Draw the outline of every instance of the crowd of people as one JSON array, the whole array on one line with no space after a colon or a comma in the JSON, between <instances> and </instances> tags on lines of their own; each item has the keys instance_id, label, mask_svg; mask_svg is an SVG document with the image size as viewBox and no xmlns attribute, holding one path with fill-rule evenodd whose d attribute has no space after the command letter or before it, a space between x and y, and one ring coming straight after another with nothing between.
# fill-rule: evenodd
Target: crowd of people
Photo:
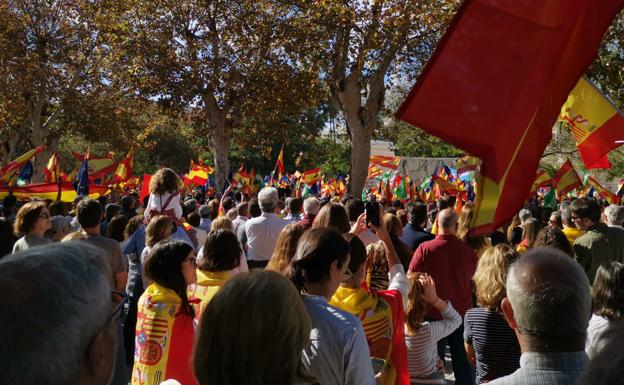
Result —
<instances>
[{"instance_id":1,"label":"crowd of people","mask_svg":"<svg viewBox=\"0 0 624 385\"><path fill-rule=\"evenodd\" d=\"M9 195L2 203L0 222L0 296L1 317L0 378L6 384L150 384L214 385L277 384L369 385L446 384L445 362L450 358L455 384L623 384L624 293L624 207L582 197L561 203L556 212L531 199L508 225L488 235L474 235L470 230L475 208L469 201L456 213L455 197L443 196L434 204L396 201L369 205L354 197L291 197L269 186L252 196L228 189L221 195L180 195L177 173L164 167L151 178L149 196L141 203L136 194L95 199L80 196L71 204L33 200L21 203Z\"/></svg>"}]
</instances>

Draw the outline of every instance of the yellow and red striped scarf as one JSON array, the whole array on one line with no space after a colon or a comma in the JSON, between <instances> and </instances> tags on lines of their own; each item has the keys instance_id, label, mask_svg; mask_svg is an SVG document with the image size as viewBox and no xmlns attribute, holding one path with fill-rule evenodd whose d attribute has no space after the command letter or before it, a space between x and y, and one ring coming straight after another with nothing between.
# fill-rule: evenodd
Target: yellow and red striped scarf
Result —
<instances>
[{"instance_id":1,"label":"yellow and red striped scarf","mask_svg":"<svg viewBox=\"0 0 624 385\"><path fill-rule=\"evenodd\" d=\"M151 283L139 299L136 330L134 364L131 381L131 385L157 385L168 379L174 379L185 385L196 385L197 383L192 372L191 361L192 350L194 339L194 325L192 317L184 311L181 298L172 290L156 283Z\"/></svg>"}]
</instances>

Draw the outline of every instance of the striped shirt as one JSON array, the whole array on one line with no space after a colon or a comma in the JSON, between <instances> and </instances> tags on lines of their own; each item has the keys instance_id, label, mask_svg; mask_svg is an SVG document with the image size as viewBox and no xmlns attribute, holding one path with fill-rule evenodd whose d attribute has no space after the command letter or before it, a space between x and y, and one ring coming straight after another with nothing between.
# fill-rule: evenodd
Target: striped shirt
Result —
<instances>
[{"instance_id":1,"label":"striped shirt","mask_svg":"<svg viewBox=\"0 0 624 385\"><path fill-rule=\"evenodd\" d=\"M464 321L464 339L466 343L472 345L475 351L476 361L476 383L480 384L513 373L519 366L521 352L515 333L509 326L502 314L494 310L478 307L467 311Z\"/></svg>"},{"instance_id":2,"label":"striped shirt","mask_svg":"<svg viewBox=\"0 0 624 385\"><path fill-rule=\"evenodd\" d=\"M438 359L437 348L437 342L450 334L461 325L462 319L458 312L452 307L450 302L448 302L446 308L441 312L443 319L439 321L426 322L422 323L419 329L414 334L410 333L407 329L405 334L410 378L411 383L440 384L445 384L444 378L437 375L436 367L436 363Z\"/></svg>"}]
</instances>

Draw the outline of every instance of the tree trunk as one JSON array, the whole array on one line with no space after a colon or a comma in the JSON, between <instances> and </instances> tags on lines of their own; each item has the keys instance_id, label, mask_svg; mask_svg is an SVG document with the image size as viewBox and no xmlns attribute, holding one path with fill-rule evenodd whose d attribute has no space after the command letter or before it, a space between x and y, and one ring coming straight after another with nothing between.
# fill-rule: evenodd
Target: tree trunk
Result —
<instances>
[{"instance_id":1,"label":"tree trunk","mask_svg":"<svg viewBox=\"0 0 624 385\"><path fill-rule=\"evenodd\" d=\"M219 124L213 125L211 139L212 137L212 150L214 158L215 170L215 175L217 186L217 191L222 192L229 172L229 155L231 140L231 130L224 118Z\"/></svg>"},{"instance_id":2,"label":"tree trunk","mask_svg":"<svg viewBox=\"0 0 624 385\"><path fill-rule=\"evenodd\" d=\"M350 118L346 116L348 125L351 135L351 146L350 169L349 191L352 196L356 197L360 197L367 178L369 161L371 148L371 131L363 123L359 116Z\"/></svg>"}]
</instances>

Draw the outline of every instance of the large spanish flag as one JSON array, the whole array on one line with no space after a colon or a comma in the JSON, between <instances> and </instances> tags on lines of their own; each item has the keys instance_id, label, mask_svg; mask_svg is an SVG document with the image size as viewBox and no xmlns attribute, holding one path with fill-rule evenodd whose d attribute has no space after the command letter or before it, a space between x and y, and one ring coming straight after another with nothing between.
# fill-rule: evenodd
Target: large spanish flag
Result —
<instances>
[{"instance_id":1,"label":"large spanish flag","mask_svg":"<svg viewBox=\"0 0 624 385\"><path fill-rule=\"evenodd\" d=\"M583 185L570 160L566 160L557 173L554 178L554 186L559 196L563 196L569 192Z\"/></svg>"},{"instance_id":2,"label":"large spanish flag","mask_svg":"<svg viewBox=\"0 0 624 385\"><path fill-rule=\"evenodd\" d=\"M595 168L611 168L606 156L610 151L622 144L615 141L624 140L624 118L609 100L589 81L583 76L568 97L560 112L560 119L569 124L581 158L588 169Z\"/></svg>"},{"instance_id":3,"label":"large spanish flag","mask_svg":"<svg viewBox=\"0 0 624 385\"><path fill-rule=\"evenodd\" d=\"M45 149L45 145L41 145L25 153L1 168L0 169L0 182L8 183L15 174L20 171L23 166L33 157L41 152Z\"/></svg>"},{"instance_id":4,"label":"large spanish flag","mask_svg":"<svg viewBox=\"0 0 624 385\"><path fill-rule=\"evenodd\" d=\"M25 185L25 186L14 188L0 187L0 200L9 194L10 190L16 198L20 200L29 200L33 198L56 201L57 199L64 202L72 202L78 195L71 182L54 183L46 183ZM101 196L108 195L110 192L106 186L96 185L89 185L89 197L96 199Z\"/></svg>"},{"instance_id":5,"label":"large spanish flag","mask_svg":"<svg viewBox=\"0 0 624 385\"><path fill-rule=\"evenodd\" d=\"M552 128L567 97L595 56L605 32L623 5L624 0L604 1L598 6L591 0L532 0L520 1L498 0L467 0L462 6L418 81L397 113L399 118L444 140L482 160L478 181L475 222L475 233L489 232L507 222L522 206L530 191L541 156L551 137Z\"/></svg>"}]
</instances>

